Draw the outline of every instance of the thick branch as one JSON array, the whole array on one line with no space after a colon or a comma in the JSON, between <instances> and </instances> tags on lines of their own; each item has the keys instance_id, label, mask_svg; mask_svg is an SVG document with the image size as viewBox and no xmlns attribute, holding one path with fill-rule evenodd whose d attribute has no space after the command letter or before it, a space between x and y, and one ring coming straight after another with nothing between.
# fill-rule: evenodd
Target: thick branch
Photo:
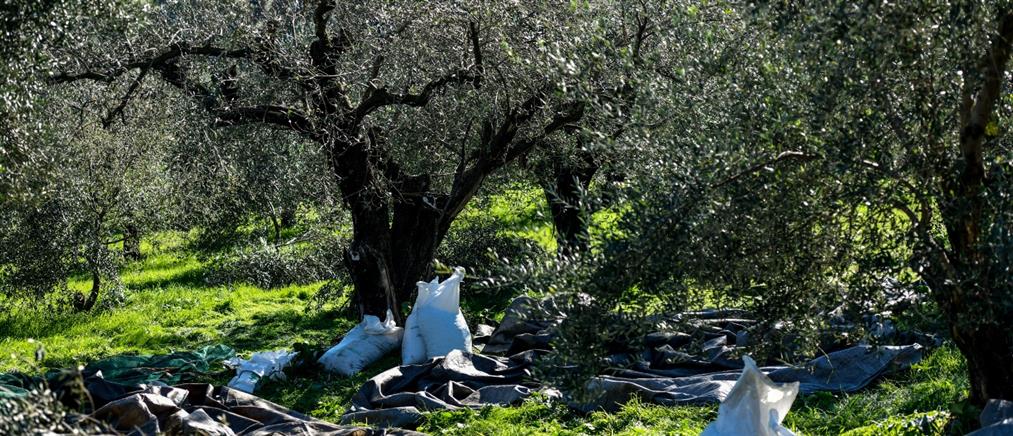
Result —
<instances>
[{"instance_id":1,"label":"thick branch","mask_svg":"<svg viewBox=\"0 0 1013 436\"><path fill-rule=\"evenodd\" d=\"M469 22L468 35L474 60L472 65L449 72L425 84L419 93L391 93L386 88L374 86L373 82L378 75L383 58L379 57L374 60L369 82L369 86L363 99L351 113L350 118L353 123L357 124L372 112L384 106L401 105L416 107L425 106L435 94L452 85L461 85L469 83L476 88L480 88L484 70L477 23Z\"/></svg>"},{"instance_id":2,"label":"thick branch","mask_svg":"<svg viewBox=\"0 0 1013 436\"><path fill-rule=\"evenodd\" d=\"M360 121L375 110L385 106L394 105L403 105L415 107L425 106L435 94L450 85L464 84L478 80L478 76L465 69L461 69L450 73L427 83L418 94L404 93L392 94L384 88L372 89L352 112L351 117L355 122Z\"/></svg>"},{"instance_id":3,"label":"thick branch","mask_svg":"<svg viewBox=\"0 0 1013 436\"><path fill-rule=\"evenodd\" d=\"M164 52L156 56L107 68L101 71L87 71L79 73L60 73L49 78L49 82L55 84L72 82L80 80L92 80L110 83L118 77L134 69L145 68L154 68L173 61L184 55L196 55L212 57L237 58L248 58L251 53L249 49L228 49L210 46L191 47L185 44L176 44Z\"/></svg>"},{"instance_id":4,"label":"thick branch","mask_svg":"<svg viewBox=\"0 0 1013 436\"><path fill-rule=\"evenodd\" d=\"M214 110L215 120L215 126L226 126L257 123L269 124L290 129L304 133L309 133L313 131L311 123L307 117L299 111L282 106L274 105L261 105L249 107L242 107L225 110Z\"/></svg>"},{"instance_id":5,"label":"thick branch","mask_svg":"<svg viewBox=\"0 0 1013 436\"><path fill-rule=\"evenodd\" d=\"M954 180L946 174L942 175L947 198L943 207L949 241L956 258L964 262L977 262L983 258L977 247L981 231L984 200L980 192L985 182L985 168L983 149L985 130L1001 92L1003 78L1010 58L1013 41L1013 12L1006 12L999 21L999 31L981 60L982 80L976 94L966 89L960 104L960 138L959 147L961 159L953 163L960 176Z\"/></svg>"},{"instance_id":6,"label":"thick branch","mask_svg":"<svg viewBox=\"0 0 1013 436\"><path fill-rule=\"evenodd\" d=\"M966 125L962 126L961 139L961 149L966 158L972 157L976 162L980 162L981 152L981 144L984 138L985 127L989 121L1001 91L1003 77L1011 55L1011 44L1013 44L1013 11L1002 17L999 27L999 33L993 41L989 51L982 60L983 76L983 81L971 107L967 108L969 113L965 116Z\"/></svg>"}]
</instances>

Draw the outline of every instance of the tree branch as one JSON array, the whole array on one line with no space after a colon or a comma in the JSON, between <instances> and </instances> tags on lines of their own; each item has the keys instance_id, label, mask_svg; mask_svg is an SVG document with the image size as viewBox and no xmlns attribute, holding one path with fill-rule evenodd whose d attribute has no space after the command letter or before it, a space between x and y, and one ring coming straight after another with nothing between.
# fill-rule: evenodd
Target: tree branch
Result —
<instances>
[{"instance_id":1,"label":"tree branch","mask_svg":"<svg viewBox=\"0 0 1013 436\"><path fill-rule=\"evenodd\" d=\"M479 38L479 28L476 22L469 22L468 31L468 38L472 49L473 63L467 67L458 69L447 73L425 84L420 92L416 94L408 93L391 93L384 87L376 87L373 82L379 74L379 68L384 58L379 57L374 60L369 82L369 87L360 103L350 112L350 119L357 124L374 111L382 107L392 105L402 105L414 107L419 107L427 105L431 98L448 86L466 84L470 82L473 87L477 89L481 87L484 70Z\"/></svg>"},{"instance_id":2,"label":"tree branch","mask_svg":"<svg viewBox=\"0 0 1013 436\"><path fill-rule=\"evenodd\" d=\"M185 44L175 44L166 51L156 56L107 68L103 71L87 71L79 73L60 73L52 76L48 79L49 83L56 84L72 82L79 80L92 80L110 83L121 75L131 70L141 68L154 68L172 61L184 55L198 55L212 57L235 58L248 58L251 54L250 49L228 49L211 46L205 46L191 47Z\"/></svg>"},{"instance_id":3,"label":"tree branch","mask_svg":"<svg viewBox=\"0 0 1013 436\"><path fill-rule=\"evenodd\" d=\"M983 182L985 174L982 148L985 135L985 129L989 121L1001 91L1003 77L1011 55L1011 44L1013 44L1013 12L1007 12L1000 20L998 33L980 63L983 70L981 85L976 94L969 91L964 93L960 106L961 123L960 138L960 151L963 158L963 170L961 176L961 183L966 194L976 190Z\"/></svg>"},{"instance_id":4,"label":"tree branch","mask_svg":"<svg viewBox=\"0 0 1013 436\"><path fill-rule=\"evenodd\" d=\"M107 114L101 121L103 128L108 128L111 124L114 117L123 111L134 93L139 87L149 71L149 68L143 67L138 75L128 88L126 92L121 99L120 103L113 109L107 113Z\"/></svg>"},{"instance_id":5,"label":"tree branch","mask_svg":"<svg viewBox=\"0 0 1013 436\"><path fill-rule=\"evenodd\" d=\"M370 90L356 108L351 112L351 119L358 122L377 109L391 105L402 105L414 107L425 106L435 94L450 85L464 84L478 80L479 76L472 74L469 70L461 69L447 74L428 83L423 88L418 94L404 93L392 94L384 88L374 88Z\"/></svg>"}]
</instances>

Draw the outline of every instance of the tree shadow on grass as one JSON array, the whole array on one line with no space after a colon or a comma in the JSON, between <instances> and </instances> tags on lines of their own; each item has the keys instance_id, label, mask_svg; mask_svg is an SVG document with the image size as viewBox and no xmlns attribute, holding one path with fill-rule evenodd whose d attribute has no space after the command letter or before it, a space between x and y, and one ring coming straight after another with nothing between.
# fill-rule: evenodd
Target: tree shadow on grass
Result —
<instances>
[{"instance_id":1,"label":"tree shadow on grass","mask_svg":"<svg viewBox=\"0 0 1013 436\"><path fill-rule=\"evenodd\" d=\"M240 352L272 350L279 348L291 348L294 342L306 342L313 345L326 346L332 345L336 339L354 324L350 321L342 318L337 310L310 310L291 308L287 309L253 314L251 321L239 323L228 321L220 328L226 343Z\"/></svg>"},{"instance_id":2,"label":"tree shadow on grass","mask_svg":"<svg viewBox=\"0 0 1013 436\"><path fill-rule=\"evenodd\" d=\"M200 288L209 286L205 279L205 271L203 267L198 267L162 277L154 277L135 280L131 280L128 288L133 291L141 292L162 289L170 286L174 286L186 288Z\"/></svg>"}]
</instances>

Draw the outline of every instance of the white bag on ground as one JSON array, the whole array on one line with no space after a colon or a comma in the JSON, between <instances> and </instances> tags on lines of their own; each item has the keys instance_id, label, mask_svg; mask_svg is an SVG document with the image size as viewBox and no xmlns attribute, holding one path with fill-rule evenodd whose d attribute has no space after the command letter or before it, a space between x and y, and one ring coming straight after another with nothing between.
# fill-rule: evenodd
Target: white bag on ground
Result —
<instances>
[{"instance_id":1,"label":"white bag on ground","mask_svg":"<svg viewBox=\"0 0 1013 436\"><path fill-rule=\"evenodd\" d=\"M228 387L252 394L258 386L259 382L265 378L275 380L287 380L286 375L283 371L298 353L283 350L254 353L248 360L235 357L225 361L224 365L237 371L237 375L230 380Z\"/></svg>"},{"instance_id":2,"label":"white bag on ground","mask_svg":"<svg viewBox=\"0 0 1013 436\"><path fill-rule=\"evenodd\" d=\"M413 309L426 350L426 360L436 357L443 356L454 350L461 350L466 353L472 353L472 346L470 330L460 310L460 285L464 276L464 268L456 267L451 277L435 286L431 284L430 292L423 305Z\"/></svg>"},{"instance_id":3,"label":"white bag on ground","mask_svg":"<svg viewBox=\"0 0 1013 436\"><path fill-rule=\"evenodd\" d=\"M363 321L348 332L338 344L330 349L319 359L319 363L323 365L327 370L346 376L351 376L359 372L367 366L400 346L404 329L397 326L393 318L393 314L388 309L385 320L381 322L376 316L368 315L364 316Z\"/></svg>"},{"instance_id":4,"label":"white bag on ground","mask_svg":"<svg viewBox=\"0 0 1013 436\"><path fill-rule=\"evenodd\" d=\"M745 435L768 436L794 436L793 432L781 425L783 420L799 391L799 382L779 384L773 382L757 368L756 364L749 356L743 357L745 366L742 374L720 404L718 418L707 426L700 436L736 436Z\"/></svg>"},{"instance_id":5,"label":"white bag on ground","mask_svg":"<svg viewBox=\"0 0 1013 436\"><path fill-rule=\"evenodd\" d=\"M416 300L411 313L406 320L405 325L405 332L402 344L402 365L416 364L424 362L428 359L424 340L422 336L421 327L418 320L418 315L420 308L427 304L431 291L439 285L438 279L434 278L432 282L429 283L421 281L417 282L418 292Z\"/></svg>"}]
</instances>

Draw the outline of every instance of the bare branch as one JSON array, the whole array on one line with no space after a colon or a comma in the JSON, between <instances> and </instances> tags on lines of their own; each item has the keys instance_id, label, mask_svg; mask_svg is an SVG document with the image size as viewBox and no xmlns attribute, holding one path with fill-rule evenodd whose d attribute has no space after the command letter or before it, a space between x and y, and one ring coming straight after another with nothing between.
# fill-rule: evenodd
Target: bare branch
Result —
<instances>
[{"instance_id":1,"label":"bare branch","mask_svg":"<svg viewBox=\"0 0 1013 436\"><path fill-rule=\"evenodd\" d=\"M260 105L248 107L242 107L224 110L214 110L215 120L215 126L228 126L258 123L269 124L309 134L313 132L312 124L306 116L298 110L278 105Z\"/></svg>"},{"instance_id":2,"label":"bare branch","mask_svg":"<svg viewBox=\"0 0 1013 436\"><path fill-rule=\"evenodd\" d=\"M103 128L108 128L111 124L115 116L119 114L124 110L130 99L135 92L137 90L149 71L149 68L142 68L137 76L128 88L126 92L119 103L114 109L110 110L107 114L101 121Z\"/></svg>"},{"instance_id":3,"label":"bare branch","mask_svg":"<svg viewBox=\"0 0 1013 436\"><path fill-rule=\"evenodd\" d=\"M154 57L127 63L107 68L101 71L87 71L79 73L62 73L51 76L48 81L54 84L73 82L79 80L92 80L110 83L118 77L134 69L147 68L153 68L171 62L184 55L196 55L212 57L233 58L248 58L252 52L248 49L228 49L211 46L205 46L191 47L185 44L175 44L166 51Z\"/></svg>"}]
</instances>

